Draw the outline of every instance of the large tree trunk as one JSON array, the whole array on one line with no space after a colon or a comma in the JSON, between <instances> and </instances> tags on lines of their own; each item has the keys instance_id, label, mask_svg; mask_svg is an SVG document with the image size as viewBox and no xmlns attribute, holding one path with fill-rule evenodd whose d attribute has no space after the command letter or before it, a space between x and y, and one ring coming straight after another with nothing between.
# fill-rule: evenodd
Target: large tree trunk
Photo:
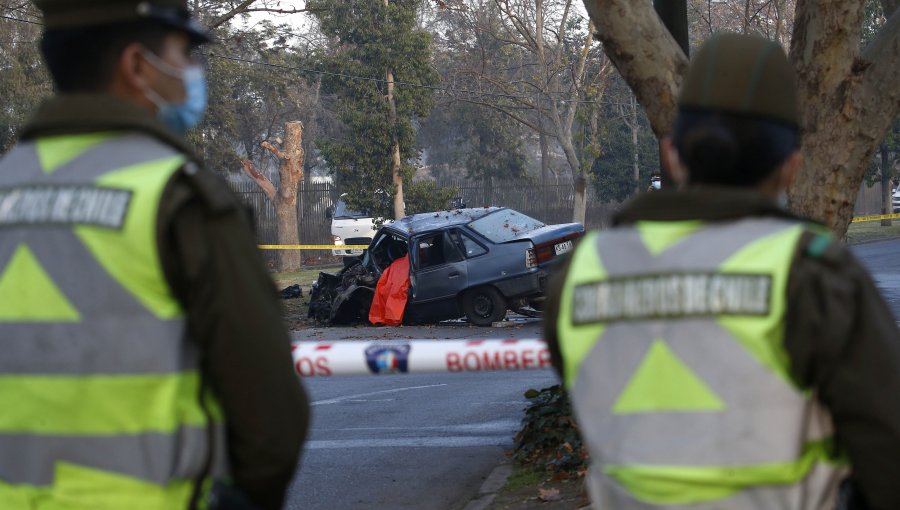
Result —
<instances>
[{"instance_id":1,"label":"large tree trunk","mask_svg":"<svg viewBox=\"0 0 900 510\"><path fill-rule=\"evenodd\" d=\"M790 205L796 212L825 223L840 237L844 236L852 218L855 200L866 169L875 149L900 111L900 89L897 85L897 69L900 64L900 11L895 11L873 42L860 54L860 31L864 1L821 2L809 0L798 0L790 56L798 74L802 132L805 164L790 192Z\"/></svg>"},{"instance_id":2,"label":"large tree trunk","mask_svg":"<svg viewBox=\"0 0 900 510\"><path fill-rule=\"evenodd\" d=\"M276 204L276 212L278 216L278 238L279 244L300 244L299 239L298 203L299 187L303 179L304 151L302 147L302 135L303 125L300 121L288 122L285 126L285 137L283 154L280 160L279 177L280 175L279 198ZM279 269L283 271L298 270L302 265L302 253L298 250L279 250Z\"/></svg>"},{"instance_id":3,"label":"large tree trunk","mask_svg":"<svg viewBox=\"0 0 900 510\"><path fill-rule=\"evenodd\" d=\"M298 121L285 123L285 139L282 151L265 140L261 145L279 160L279 186L277 190L272 182L256 168L250 160L243 161L244 171L264 192L275 208L277 219L277 240L280 245L299 245L298 195L300 183L303 179L303 167L305 155L302 146L302 136L303 124ZM302 268L302 253L297 250L279 250L277 254L277 270L282 271L294 271Z\"/></svg>"},{"instance_id":4,"label":"large tree trunk","mask_svg":"<svg viewBox=\"0 0 900 510\"><path fill-rule=\"evenodd\" d=\"M399 139L395 132L397 121L397 115L396 104L394 96L394 77L391 69L387 69L385 73L387 88L387 99L389 104L390 116L391 135L393 146L392 153L391 174L395 192L393 204L394 214L394 219L399 220L405 216L405 206L403 188L402 168ZM384 0L383 4L387 7L389 4L389 0Z\"/></svg>"}]
</instances>

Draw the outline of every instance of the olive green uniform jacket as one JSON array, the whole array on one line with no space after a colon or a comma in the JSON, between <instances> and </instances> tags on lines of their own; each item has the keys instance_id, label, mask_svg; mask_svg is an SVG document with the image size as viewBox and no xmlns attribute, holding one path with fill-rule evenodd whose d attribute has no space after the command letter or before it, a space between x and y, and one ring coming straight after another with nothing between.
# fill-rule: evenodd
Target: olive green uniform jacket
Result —
<instances>
[{"instance_id":1,"label":"olive green uniform jacket","mask_svg":"<svg viewBox=\"0 0 900 510\"><path fill-rule=\"evenodd\" d=\"M159 212L157 239L164 273L176 296L185 309L190 337L199 343L203 354L202 369L205 384L214 390L223 407L227 426L227 442L233 483L263 509L281 509L286 491L298 463L309 420L309 402L292 366L289 337L284 325L277 291L260 257L246 210L219 177L206 170L183 170L177 171L164 190ZM78 133L110 131L135 132L151 135L193 158L192 152L185 143L144 110L109 96L91 95L57 96L43 105L23 133L22 139Z\"/></svg>"},{"instance_id":2,"label":"olive green uniform jacket","mask_svg":"<svg viewBox=\"0 0 900 510\"><path fill-rule=\"evenodd\" d=\"M788 286L785 344L795 379L804 387L812 389L831 412L839 446L849 458L853 471L852 480L874 510L900 510L900 334L896 321L867 272L844 246L833 241L823 249L811 249L812 233L801 240L792 265ZM613 223L617 225L629 225L641 221L731 221L746 217L773 217L801 219L778 207L773 201L757 193L735 189L712 187L644 194L626 204ZM568 266L565 262L553 275L546 308L545 337L549 345L555 368L562 375L562 368L556 323L559 310L559 296Z\"/></svg>"}]
</instances>

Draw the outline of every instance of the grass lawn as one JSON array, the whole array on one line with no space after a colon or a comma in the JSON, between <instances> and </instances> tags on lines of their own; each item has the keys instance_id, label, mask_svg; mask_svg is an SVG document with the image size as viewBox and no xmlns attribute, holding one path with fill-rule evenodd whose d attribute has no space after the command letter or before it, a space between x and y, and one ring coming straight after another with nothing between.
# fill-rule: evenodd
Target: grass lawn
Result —
<instances>
[{"instance_id":1,"label":"grass lawn","mask_svg":"<svg viewBox=\"0 0 900 510\"><path fill-rule=\"evenodd\" d=\"M847 241L849 245L875 241L900 238L900 220L896 219L891 222L892 226L882 226L880 220L854 223L851 223L847 233Z\"/></svg>"},{"instance_id":2,"label":"grass lawn","mask_svg":"<svg viewBox=\"0 0 900 510\"><path fill-rule=\"evenodd\" d=\"M292 272L279 272L271 273L274 281L279 290L291 285L298 284L304 289L304 292L311 287L313 282L317 280L320 272L332 273L340 270L343 266L338 264L337 266L311 269L304 269Z\"/></svg>"}]
</instances>

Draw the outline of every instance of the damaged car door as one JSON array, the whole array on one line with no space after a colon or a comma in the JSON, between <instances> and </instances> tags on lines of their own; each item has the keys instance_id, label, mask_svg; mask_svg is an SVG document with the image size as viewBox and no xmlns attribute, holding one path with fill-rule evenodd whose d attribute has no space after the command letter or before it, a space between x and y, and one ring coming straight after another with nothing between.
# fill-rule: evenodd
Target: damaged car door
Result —
<instances>
[{"instance_id":1,"label":"damaged car door","mask_svg":"<svg viewBox=\"0 0 900 510\"><path fill-rule=\"evenodd\" d=\"M409 322L431 322L455 318L462 315L459 306L457 296L467 285L467 270L465 258L451 237L451 232L447 230L430 232L414 237L409 245L415 248L411 252L410 300L407 309L407 318Z\"/></svg>"}]
</instances>

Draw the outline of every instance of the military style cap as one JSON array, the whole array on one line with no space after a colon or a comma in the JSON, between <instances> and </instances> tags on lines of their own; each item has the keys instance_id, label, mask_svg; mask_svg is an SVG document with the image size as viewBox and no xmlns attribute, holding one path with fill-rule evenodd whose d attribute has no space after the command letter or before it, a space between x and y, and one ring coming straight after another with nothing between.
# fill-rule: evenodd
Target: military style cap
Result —
<instances>
[{"instance_id":1,"label":"military style cap","mask_svg":"<svg viewBox=\"0 0 900 510\"><path fill-rule=\"evenodd\" d=\"M720 34L714 36L703 45L692 60L678 102L681 108L721 111L728 113L783 122L795 127L799 124L796 75L780 45L758 36L731 34Z\"/></svg>"},{"instance_id":2,"label":"military style cap","mask_svg":"<svg viewBox=\"0 0 900 510\"><path fill-rule=\"evenodd\" d=\"M209 37L204 30L191 19L186 0L35 0L35 4L40 8L44 15L44 22L47 30L70 29L84 28L147 20L184 31L195 42L207 42Z\"/></svg>"}]
</instances>

